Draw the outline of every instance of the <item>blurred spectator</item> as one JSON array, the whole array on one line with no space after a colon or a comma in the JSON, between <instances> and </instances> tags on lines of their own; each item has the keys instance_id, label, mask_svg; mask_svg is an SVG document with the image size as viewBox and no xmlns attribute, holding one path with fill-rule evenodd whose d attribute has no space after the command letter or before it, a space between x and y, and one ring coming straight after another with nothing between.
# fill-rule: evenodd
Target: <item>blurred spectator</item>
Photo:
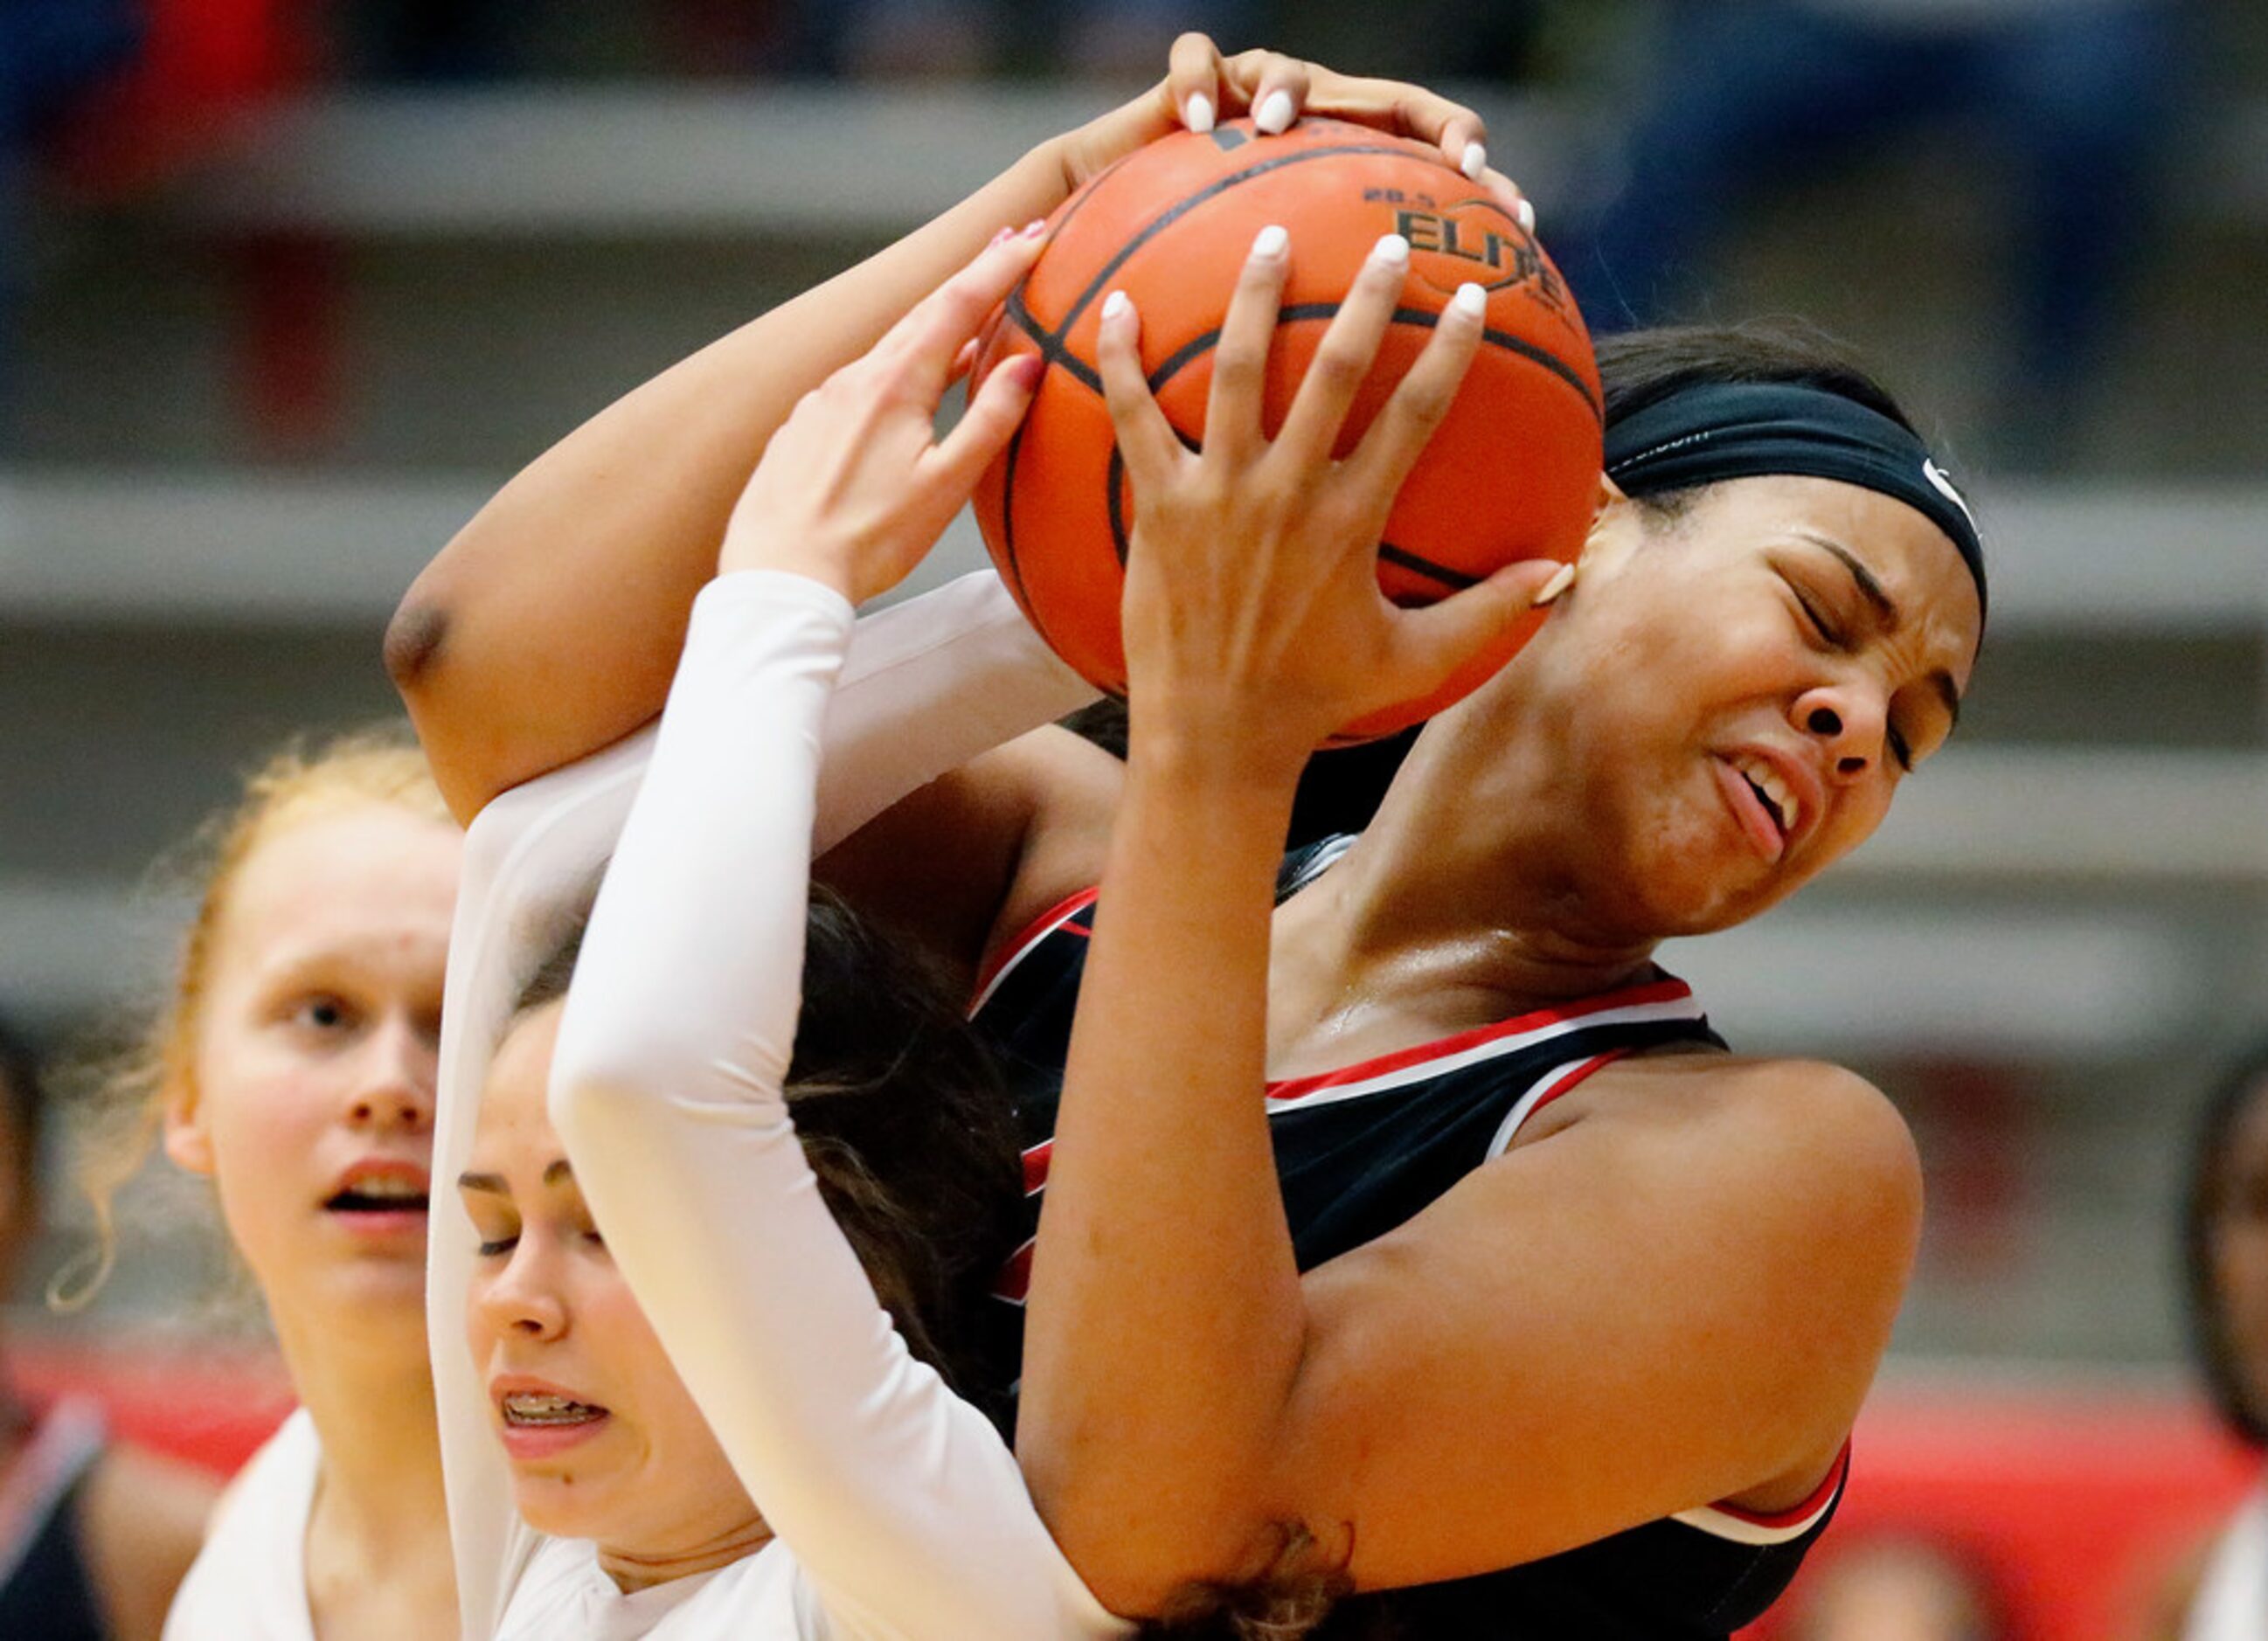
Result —
<instances>
[{"instance_id":1,"label":"blurred spectator","mask_svg":"<svg viewBox=\"0 0 2268 1641\"><path fill-rule=\"evenodd\" d=\"M1790 1632L1793 1641L2009 1641L2013 1634L1992 1581L1971 1556L1918 1536L1888 1535L1861 1541L1832 1556L1802 1586L1806 1593Z\"/></svg>"},{"instance_id":2,"label":"blurred spectator","mask_svg":"<svg viewBox=\"0 0 2268 1641\"><path fill-rule=\"evenodd\" d=\"M2213 1399L2231 1431L2254 1449L2268 1449L2268 1041L2264 1041L2230 1068L2208 1107L2192 1157L2186 1201L2183 1251L2193 1336ZM2257 1488L2216 1542L2189 1608L2183 1641L2260 1641L2268 1636L2268 1484Z\"/></svg>"},{"instance_id":3,"label":"blurred spectator","mask_svg":"<svg viewBox=\"0 0 2268 1641\"><path fill-rule=\"evenodd\" d=\"M197 1552L217 1487L202 1473L106 1443L102 1414L92 1402L67 1397L37 1410L23 1406L0 1380L0 1636L57 1641L156 1641L174 1590ZM37 1157L41 1125L41 1093L30 1056L0 1027L0 1291L10 1285L40 1224Z\"/></svg>"},{"instance_id":4,"label":"blurred spectator","mask_svg":"<svg viewBox=\"0 0 2268 1641\"><path fill-rule=\"evenodd\" d=\"M861 77L915 78L971 77L1009 71L1048 70L1076 77L1152 78L1160 71L1174 37L1189 29L1204 30L1232 49L1251 34L1261 8L1252 0L807 0L799 9L795 69Z\"/></svg>"},{"instance_id":5,"label":"blurred spectator","mask_svg":"<svg viewBox=\"0 0 2268 1641\"><path fill-rule=\"evenodd\" d=\"M26 221L33 156L39 143L88 91L130 55L138 39L139 6L132 0L9 0L0 7L0 408L11 401L18 307L26 283Z\"/></svg>"},{"instance_id":6,"label":"blurred spectator","mask_svg":"<svg viewBox=\"0 0 2268 1641\"><path fill-rule=\"evenodd\" d=\"M1624 179L1586 254L1568 236L1566 268L1593 324L1602 329L1694 318L1720 229L1745 199L1934 123L1976 136L1963 155L2001 184L2014 256L1999 454L2013 465L2055 466L2066 458L2074 406L2120 310L2176 99L2187 18L2180 0L1753 0L1736 5L1671 0L1663 20L1655 74L1633 124Z\"/></svg>"}]
</instances>

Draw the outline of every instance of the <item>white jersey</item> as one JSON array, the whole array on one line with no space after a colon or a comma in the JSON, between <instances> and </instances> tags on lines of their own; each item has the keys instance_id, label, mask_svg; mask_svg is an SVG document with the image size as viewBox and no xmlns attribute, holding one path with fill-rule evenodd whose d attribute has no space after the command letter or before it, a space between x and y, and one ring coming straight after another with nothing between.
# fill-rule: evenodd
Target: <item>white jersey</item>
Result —
<instances>
[{"instance_id":1,"label":"white jersey","mask_svg":"<svg viewBox=\"0 0 2268 1641\"><path fill-rule=\"evenodd\" d=\"M513 1592L497 1641L558 1641L563 1637L591 1641L698 1641L707 1637L793 1636L823 1633L824 1615L804 1582L796 1577L793 1559L776 1542L723 1567L624 1594L600 1566L594 1547L582 1541L545 1540L534 1549Z\"/></svg>"},{"instance_id":2,"label":"white jersey","mask_svg":"<svg viewBox=\"0 0 2268 1641\"><path fill-rule=\"evenodd\" d=\"M294 1410L239 1472L215 1512L201 1552L175 1594L164 1627L162 1641L315 1641L307 1592L304 1551L320 1469L321 1450L311 1419L304 1409Z\"/></svg>"},{"instance_id":3,"label":"white jersey","mask_svg":"<svg viewBox=\"0 0 2268 1641\"><path fill-rule=\"evenodd\" d=\"M2183 1641L2262 1641L2268 1637L2268 1483L2254 1490L2218 1541L2182 1632Z\"/></svg>"},{"instance_id":4,"label":"white jersey","mask_svg":"<svg viewBox=\"0 0 2268 1641\"><path fill-rule=\"evenodd\" d=\"M1042 1641L1129 1633L1086 1592L1040 1523L1009 1450L988 1421L907 1351L815 1188L781 1094L798 1009L808 867L814 841L841 836L916 784L1089 695L1042 656L989 575L885 614L851 647L849 606L818 583L775 572L742 572L703 590L659 732L504 795L475 822L451 957L434 1176L451 1180L464 1166L488 1056L520 982L581 898L634 797L637 804L585 942L554 1064L553 1116L613 1255L776 1539L729 1570L625 1597L611 1590L589 1547L545 1542L516 1521L483 1394L460 1341L474 1233L453 1196L436 1197L430 1302L453 1536L468 1636L986 1638ZM952 659L957 631L998 666ZM828 739L828 778L815 798L821 727ZM962 709L974 689L987 710L977 726Z\"/></svg>"}]
</instances>

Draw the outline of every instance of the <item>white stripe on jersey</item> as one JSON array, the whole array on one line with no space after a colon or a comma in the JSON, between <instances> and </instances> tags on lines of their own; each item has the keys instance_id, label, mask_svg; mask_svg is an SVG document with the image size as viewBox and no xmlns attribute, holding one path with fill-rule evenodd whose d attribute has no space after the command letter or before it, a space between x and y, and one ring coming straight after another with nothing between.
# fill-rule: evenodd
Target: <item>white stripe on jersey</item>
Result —
<instances>
[{"instance_id":1,"label":"white stripe on jersey","mask_svg":"<svg viewBox=\"0 0 2268 1641\"><path fill-rule=\"evenodd\" d=\"M1282 1096L1270 1095L1267 1104L1271 1112L1324 1105L1447 1074L1541 1045L1591 1027L1701 1019L1705 1013L1697 1001L1690 994L1661 1001L1594 1010L1524 1031L1491 1039L1469 1048L1425 1059L1365 1078ZM1578 1062L1570 1061L1555 1067L1553 1077ZM1522 1100L1533 1099L1537 1089L1531 1088Z\"/></svg>"},{"instance_id":2,"label":"white stripe on jersey","mask_svg":"<svg viewBox=\"0 0 2268 1641\"><path fill-rule=\"evenodd\" d=\"M1534 1081L1515 1103L1491 1139L1486 1153L1487 1159L1492 1161L1503 1156L1518 1130L1553 1089L1594 1061L1606 1057L1595 1056L1557 1064Z\"/></svg>"},{"instance_id":3,"label":"white stripe on jersey","mask_svg":"<svg viewBox=\"0 0 2268 1641\"><path fill-rule=\"evenodd\" d=\"M1820 1524L1819 1520L1843 1492L1839 1486L1814 1509L1785 1526L1771 1527L1713 1505L1702 1505L1697 1510L1682 1510L1668 1518L1705 1533L1714 1539L1728 1539L1734 1543L1749 1543L1758 1548L1800 1538Z\"/></svg>"}]
</instances>

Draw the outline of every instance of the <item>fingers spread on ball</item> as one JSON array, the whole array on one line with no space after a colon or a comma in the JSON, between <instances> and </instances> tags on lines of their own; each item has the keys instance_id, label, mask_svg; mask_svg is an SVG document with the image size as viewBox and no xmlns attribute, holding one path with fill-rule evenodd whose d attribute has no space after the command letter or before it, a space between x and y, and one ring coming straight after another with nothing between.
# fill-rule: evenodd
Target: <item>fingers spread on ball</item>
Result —
<instances>
[{"instance_id":1,"label":"fingers spread on ball","mask_svg":"<svg viewBox=\"0 0 2268 1641\"><path fill-rule=\"evenodd\" d=\"M1204 448L1208 453L1240 460L1257 448L1263 438L1262 416L1269 356L1274 338L1289 260L1289 237L1282 226L1270 224L1258 231L1244 262L1215 347L1206 412Z\"/></svg>"},{"instance_id":2,"label":"fingers spread on ball","mask_svg":"<svg viewBox=\"0 0 2268 1641\"><path fill-rule=\"evenodd\" d=\"M1461 285L1436 321L1432 337L1372 423L1348 465L1362 483L1380 483L1396 489L1416 464L1432 434L1445 417L1480 345L1484 322L1487 293L1480 285L1469 283Z\"/></svg>"},{"instance_id":3,"label":"fingers spread on ball","mask_svg":"<svg viewBox=\"0 0 2268 1641\"><path fill-rule=\"evenodd\" d=\"M954 360L1035 261L1044 239L1042 222L995 238L976 257L908 313L879 343L873 356L879 360L902 356L919 378L909 387L940 395L953 373Z\"/></svg>"},{"instance_id":4,"label":"fingers spread on ball","mask_svg":"<svg viewBox=\"0 0 2268 1641\"><path fill-rule=\"evenodd\" d=\"M1004 447L1026 413L1047 365L1041 355L1026 353L1004 361L988 374L951 431L927 455L926 461L944 489L954 497L954 507L965 501L983 471Z\"/></svg>"},{"instance_id":5,"label":"fingers spread on ball","mask_svg":"<svg viewBox=\"0 0 2268 1641\"><path fill-rule=\"evenodd\" d=\"M1410 266L1410 242L1399 233L1388 233L1376 241L1315 352L1277 440L1276 448L1292 462L1306 465L1328 461L1348 413L1370 372L1381 342L1393 322Z\"/></svg>"},{"instance_id":6,"label":"fingers spread on ball","mask_svg":"<svg viewBox=\"0 0 2268 1641\"><path fill-rule=\"evenodd\" d=\"M1163 477L1183 453L1178 437L1150 391L1138 356L1139 315L1123 291L1114 291L1106 298L1100 318L1097 343L1098 366L1118 447L1137 484Z\"/></svg>"}]
</instances>

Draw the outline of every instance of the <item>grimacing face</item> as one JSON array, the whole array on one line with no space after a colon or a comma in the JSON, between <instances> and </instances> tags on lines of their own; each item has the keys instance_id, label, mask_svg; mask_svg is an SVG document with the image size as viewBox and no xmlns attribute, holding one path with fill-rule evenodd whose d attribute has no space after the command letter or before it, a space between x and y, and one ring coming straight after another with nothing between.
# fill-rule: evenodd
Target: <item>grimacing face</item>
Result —
<instances>
[{"instance_id":1,"label":"grimacing face","mask_svg":"<svg viewBox=\"0 0 2268 1641\"><path fill-rule=\"evenodd\" d=\"M508 1457L519 1513L538 1532L596 1542L611 1572L699 1556L760 1528L758 1515L599 1234L546 1111L546 1083L563 1004L556 1002L524 1014L501 1044L484 1089L473 1152L457 1187L481 1240L467 1311L468 1345L488 1394L491 1424Z\"/></svg>"},{"instance_id":2,"label":"grimacing face","mask_svg":"<svg viewBox=\"0 0 2268 1641\"><path fill-rule=\"evenodd\" d=\"M445 961L462 850L461 834L452 825L377 801L291 826L258 843L237 872L216 928L188 1085L168 1090L164 1146L179 1166L211 1176L230 1234L287 1335L301 1321L423 1329L423 1277L437 1049Z\"/></svg>"},{"instance_id":3,"label":"grimacing face","mask_svg":"<svg viewBox=\"0 0 2268 1641\"><path fill-rule=\"evenodd\" d=\"M1848 482L1775 475L1726 481L1701 490L1684 511L1667 519L1616 496L1602 509L1579 563L1577 581L1503 681L1552 741L1552 805L1603 858L1592 862L1580 887L1606 938L1651 939L1729 927L1775 904L1874 832L1901 782L1940 748L1952 731L1982 630L1976 584L1950 540L1919 511Z\"/></svg>"}]
</instances>

